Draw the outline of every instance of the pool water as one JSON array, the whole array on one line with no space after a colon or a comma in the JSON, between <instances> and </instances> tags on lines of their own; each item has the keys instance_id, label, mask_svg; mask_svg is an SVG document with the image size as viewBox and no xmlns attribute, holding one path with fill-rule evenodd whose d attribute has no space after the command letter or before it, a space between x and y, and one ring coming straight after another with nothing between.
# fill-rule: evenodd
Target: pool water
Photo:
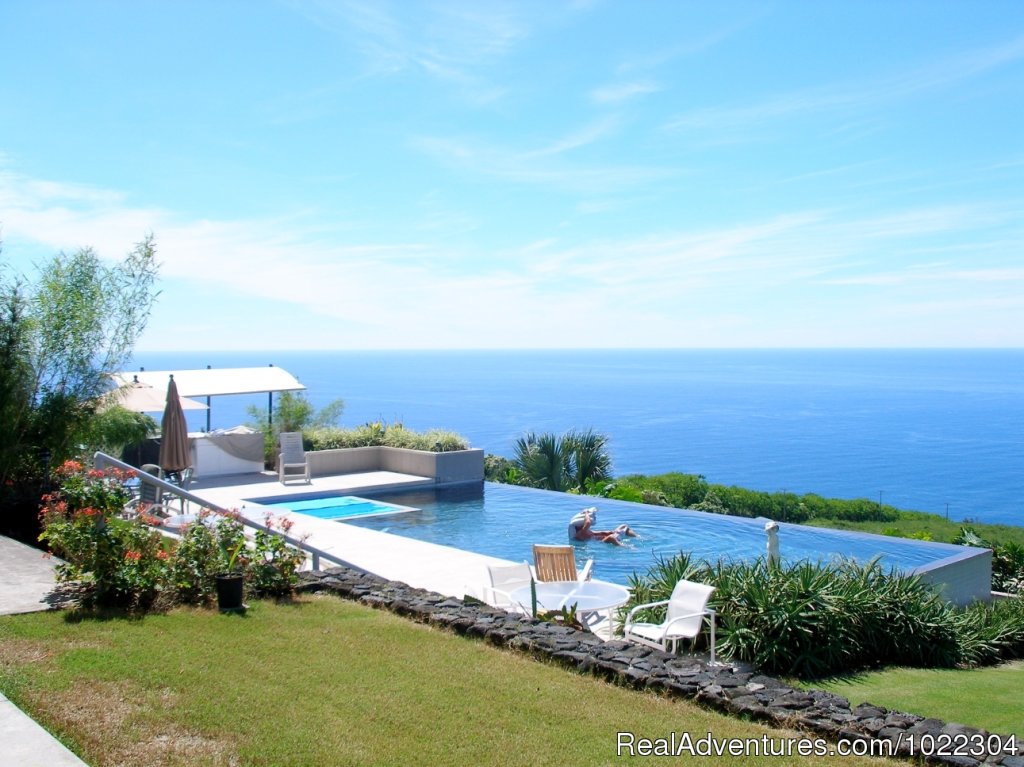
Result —
<instances>
[{"instance_id":1,"label":"pool water","mask_svg":"<svg viewBox=\"0 0 1024 767\"><path fill-rule=\"evenodd\" d=\"M723 558L751 560L766 553L765 519L749 519L489 483L482 486L382 495L377 498L418 508L401 515L351 520L354 525L511 560L532 562L532 543L573 544L578 566L594 558L594 577L625 585L631 573L645 574L658 558L666 558L687 550L697 557L712 560ZM783 561L828 561L842 556L865 562L877 556L885 568L912 571L970 551L961 546L779 523L780 551ZM584 507L598 506L598 529L610 529L627 522L642 537L625 539L624 548L598 542L570 541L567 531L568 520Z\"/></svg>"},{"instance_id":2,"label":"pool water","mask_svg":"<svg viewBox=\"0 0 1024 767\"><path fill-rule=\"evenodd\" d=\"M363 517L392 514L411 511L410 507L352 496L340 496L305 499L292 499L274 502L261 501L261 505L275 509L279 512L291 511L329 520L346 520Z\"/></svg>"}]
</instances>

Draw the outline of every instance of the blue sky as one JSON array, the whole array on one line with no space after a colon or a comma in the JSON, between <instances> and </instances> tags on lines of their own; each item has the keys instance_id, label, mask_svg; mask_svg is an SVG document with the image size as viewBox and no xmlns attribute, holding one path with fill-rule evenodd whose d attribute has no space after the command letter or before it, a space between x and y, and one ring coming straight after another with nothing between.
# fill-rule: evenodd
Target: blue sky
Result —
<instances>
[{"instance_id":1,"label":"blue sky","mask_svg":"<svg viewBox=\"0 0 1024 767\"><path fill-rule=\"evenodd\" d=\"M692 347L1024 347L1024 4L1017 0L890 2L382 2L71 2L4 0L0 8L0 232L7 269L26 271L56 252L87 246L114 260L152 231L162 264L160 301L137 349Z\"/></svg>"}]
</instances>

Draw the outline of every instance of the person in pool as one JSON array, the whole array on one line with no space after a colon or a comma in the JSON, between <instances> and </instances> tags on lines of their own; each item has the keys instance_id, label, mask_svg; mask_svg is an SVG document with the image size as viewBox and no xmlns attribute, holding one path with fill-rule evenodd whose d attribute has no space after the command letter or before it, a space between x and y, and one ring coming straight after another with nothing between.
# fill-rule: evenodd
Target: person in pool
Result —
<instances>
[{"instance_id":1,"label":"person in pool","mask_svg":"<svg viewBox=\"0 0 1024 767\"><path fill-rule=\"evenodd\" d=\"M621 540L622 536L637 537L637 533L626 524L622 524L613 530L594 530L592 525L596 524L597 512L597 507L587 507L572 517L569 523L568 532L570 538L583 541L596 540L620 546L624 545Z\"/></svg>"}]
</instances>

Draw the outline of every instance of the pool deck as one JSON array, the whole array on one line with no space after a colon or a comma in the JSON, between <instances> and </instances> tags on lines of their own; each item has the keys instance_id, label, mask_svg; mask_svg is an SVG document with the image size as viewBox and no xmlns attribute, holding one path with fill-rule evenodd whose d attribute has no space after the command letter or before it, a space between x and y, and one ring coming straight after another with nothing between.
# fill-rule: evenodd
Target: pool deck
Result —
<instances>
[{"instance_id":1,"label":"pool deck","mask_svg":"<svg viewBox=\"0 0 1024 767\"><path fill-rule=\"evenodd\" d=\"M481 588L487 581L486 565L511 563L507 560L420 541L295 513L280 515L274 508L275 517L287 517L295 523L289 535L296 538L305 538L306 543L354 567L386 578L454 597L472 596L478 598L482 596ZM219 478L193 484L189 490L221 508L236 509L253 521L263 523L268 510L249 499L324 493L355 495L405 489L434 488L434 480L418 476L385 471L314 477L309 484L301 482L280 483L276 474L267 473ZM323 562L320 567L330 567L331 563Z\"/></svg>"}]
</instances>

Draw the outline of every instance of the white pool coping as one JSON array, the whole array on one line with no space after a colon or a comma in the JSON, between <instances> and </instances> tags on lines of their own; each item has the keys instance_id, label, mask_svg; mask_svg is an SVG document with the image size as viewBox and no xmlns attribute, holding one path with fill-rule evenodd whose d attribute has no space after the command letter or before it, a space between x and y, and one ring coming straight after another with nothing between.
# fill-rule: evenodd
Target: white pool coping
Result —
<instances>
[{"instance_id":1,"label":"white pool coping","mask_svg":"<svg viewBox=\"0 0 1024 767\"><path fill-rule=\"evenodd\" d=\"M357 568L385 578L453 597L471 596L482 599L484 586L488 581L487 566L512 563L507 560L327 520L299 513L279 513L279 509L265 507L251 500L261 498L323 494L355 495L393 490L438 487L432 479L393 472L377 471L355 474L313 477L309 484L299 482L279 483L276 474L248 475L226 478L205 485L198 483L190 488L193 493L222 508L235 509L253 521L262 524L268 511L278 518L288 518L295 523L288 535L305 540L308 544ZM320 567L331 567L325 561Z\"/></svg>"}]
</instances>

